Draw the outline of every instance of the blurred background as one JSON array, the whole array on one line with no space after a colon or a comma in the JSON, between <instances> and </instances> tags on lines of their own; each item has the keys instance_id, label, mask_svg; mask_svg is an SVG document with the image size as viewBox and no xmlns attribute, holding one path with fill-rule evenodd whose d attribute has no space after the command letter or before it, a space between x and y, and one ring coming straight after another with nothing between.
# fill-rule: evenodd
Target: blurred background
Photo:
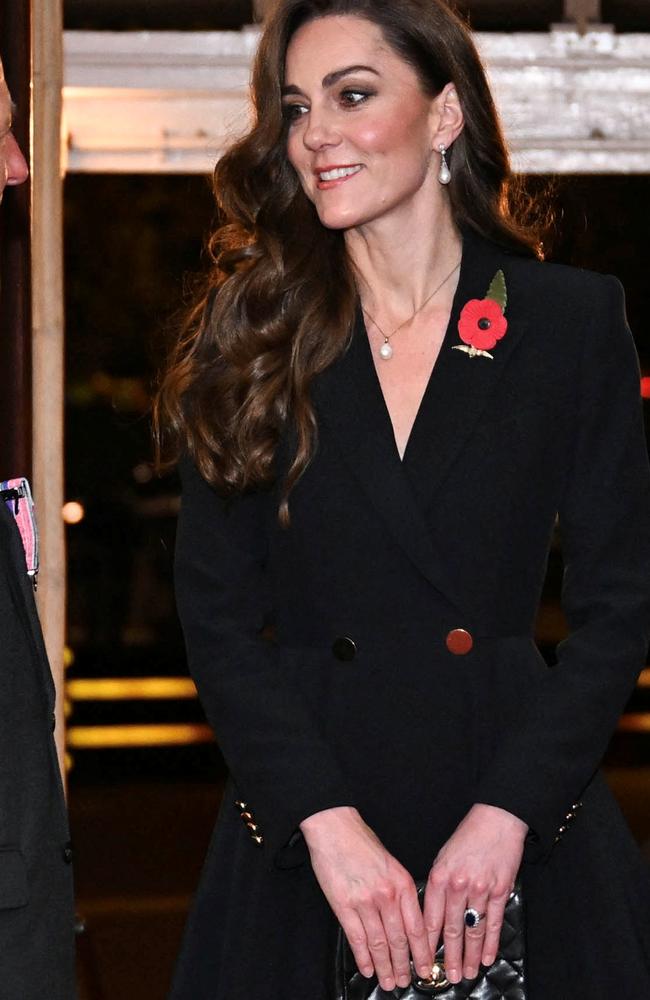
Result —
<instances>
[{"instance_id":1,"label":"blurred background","mask_svg":"<svg viewBox=\"0 0 650 1000\"><path fill-rule=\"evenodd\" d=\"M78 941L81 1000L159 1000L165 995L184 920L219 803L225 768L190 681L172 595L172 562L179 487L174 476L159 478L153 472L149 410L158 364L189 300L214 215L207 165L218 145L207 122L191 134L139 141L147 127L145 105L128 105L130 132L120 119L123 96L131 85L143 101L151 100L160 66L171 51L179 78L166 77L156 98L201 110L181 79L201 54L200 75L213 57L218 66L220 92L228 101L240 82L256 37L251 27L264 6L241 0L64 0L66 66L64 120L68 125L68 159L64 187L65 307L65 519L68 562L65 672L66 756L80 914L87 928ZM646 0L461 0L456 5L479 33L489 67L495 60L495 90L513 103L512 134L530 117L527 135L513 143L530 192L552 190L556 220L548 255L554 259L619 276L627 290L629 315L650 397L650 292L644 248L650 225L650 161L647 144L636 138L634 121L650 119L650 10ZM640 843L650 842L650 672L645 671L607 756L607 775ZM549 661L566 630L559 604L561 553L554 547L538 625L538 642ZM546 95L537 73L542 68L592 75L589 99L571 84ZM611 90L619 88L619 70L631 88L632 119L612 122ZM566 114L567 130L549 145L549 116ZM585 141L574 138L586 112L580 100L591 101ZM97 101L107 101L104 120Z\"/></svg>"}]
</instances>

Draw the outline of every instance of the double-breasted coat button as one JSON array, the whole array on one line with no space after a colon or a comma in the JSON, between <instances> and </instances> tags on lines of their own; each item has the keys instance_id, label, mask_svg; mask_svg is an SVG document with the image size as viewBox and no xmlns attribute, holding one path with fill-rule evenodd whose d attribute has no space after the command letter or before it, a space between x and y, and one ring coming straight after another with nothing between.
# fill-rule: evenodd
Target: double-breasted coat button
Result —
<instances>
[{"instance_id":1,"label":"double-breasted coat button","mask_svg":"<svg viewBox=\"0 0 650 1000\"><path fill-rule=\"evenodd\" d=\"M464 655L470 652L473 646L474 642L473 638L470 632L461 628L452 629L447 635L446 640L446 646L449 652L455 655Z\"/></svg>"},{"instance_id":2,"label":"double-breasted coat button","mask_svg":"<svg viewBox=\"0 0 650 1000\"><path fill-rule=\"evenodd\" d=\"M63 853L63 859L66 864L71 864L73 859L73 850L70 841L64 845L62 855Z\"/></svg>"},{"instance_id":3,"label":"double-breasted coat button","mask_svg":"<svg viewBox=\"0 0 650 1000\"><path fill-rule=\"evenodd\" d=\"M341 661L347 662L352 661L355 657L357 650L356 644L350 637L344 636L340 636L335 639L332 646L332 651L335 657Z\"/></svg>"}]
</instances>

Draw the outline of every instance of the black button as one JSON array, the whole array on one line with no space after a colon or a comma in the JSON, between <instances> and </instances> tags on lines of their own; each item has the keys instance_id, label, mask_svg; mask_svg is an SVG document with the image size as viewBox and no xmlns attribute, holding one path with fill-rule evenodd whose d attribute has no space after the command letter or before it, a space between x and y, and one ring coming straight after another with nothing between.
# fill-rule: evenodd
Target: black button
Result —
<instances>
[{"instance_id":1,"label":"black button","mask_svg":"<svg viewBox=\"0 0 650 1000\"><path fill-rule=\"evenodd\" d=\"M351 638L343 636L336 638L332 646L332 652L337 659L347 662L352 661L355 657L357 650L356 644Z\"/></svg>"},{"instance_id":2,"label":"black button","mask_svg":"<svg viewBox=\"0 0 650 1000\"><path fill-rule=\"evenodd\" d=\"M73 851L72 846L69 841L63 848L63 859L66 864L71 864L73 859Z\"/></svg>"}]
</instances>

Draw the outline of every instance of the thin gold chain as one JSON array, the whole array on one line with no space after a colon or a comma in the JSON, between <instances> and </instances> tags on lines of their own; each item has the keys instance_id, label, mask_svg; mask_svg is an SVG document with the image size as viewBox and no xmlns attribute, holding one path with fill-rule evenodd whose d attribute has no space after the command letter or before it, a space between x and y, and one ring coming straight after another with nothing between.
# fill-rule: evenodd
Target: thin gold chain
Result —
<instances>
[{"instance_id":1,"label":"thin gold chain","mask_svg":"<svg viewBox=\"0 0 650 1000\"><path fill-rule=\"evenodd\" d=\"M362 310L365 316L372 321L384 338L384 342L388 343L392 337L417 316L448 281L460 266L461 261L460 259L451 271L417 309L390 334L387 336L372 315L362 306Z\"/></svg>"}]
</instances>

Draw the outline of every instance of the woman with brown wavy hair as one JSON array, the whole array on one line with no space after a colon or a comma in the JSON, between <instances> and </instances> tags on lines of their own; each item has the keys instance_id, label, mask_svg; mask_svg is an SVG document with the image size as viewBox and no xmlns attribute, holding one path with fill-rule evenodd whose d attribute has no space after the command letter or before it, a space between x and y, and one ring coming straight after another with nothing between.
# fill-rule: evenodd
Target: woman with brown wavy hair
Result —
<instances>
[{"instance_id":1,"label":"woman with brown wavy hair","mask_svg":"<svg viewBox=\"0 0 650 1000\"><path fill-rule=\"evenodd\" d=\"M174 1000L327 1000L341 993L333 980L339 924L362 976L354 981L354 997L413 996L411 981L429 981L428 992L451 998L486 989L499 962L503 915L518 874L527 909L525 988L520 966L483 996L597 1000L650 994L649 877L596 768L644 659L649 635L650 478L640 418L637 364L616 280L539 262L537 236L516 221L513 176L483 69L467 29L442 0L281 0L264 31L253 73L254 120L249 132L225 154L214 171L221 224L212 238L209 289L179 341L160 388L156 423L172 455L179 458L184 490L177 543L177 599L187 641L189 665L232 774L185 937L171 996ZM550 671L531 640L549 543L558 513L566 563L564 606L572 630ZM421 909L414 880L427 880ZM440 940L445 956L430 973Z\"/></svg>"}]
</instances>

